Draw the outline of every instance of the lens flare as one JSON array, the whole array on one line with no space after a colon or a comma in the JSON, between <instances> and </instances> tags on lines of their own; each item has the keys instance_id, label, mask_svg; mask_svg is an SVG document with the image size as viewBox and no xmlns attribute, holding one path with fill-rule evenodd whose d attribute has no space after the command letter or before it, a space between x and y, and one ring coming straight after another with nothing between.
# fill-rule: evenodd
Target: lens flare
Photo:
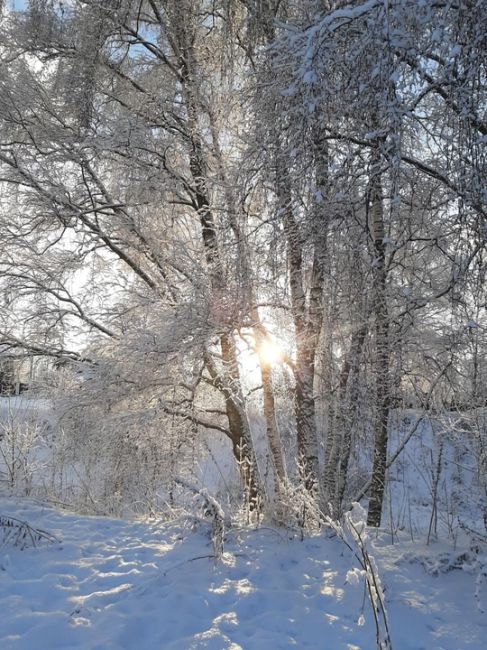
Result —
<instances>
[{"instance_id":1,"label":"lens flare","mask_svg":"<svg viewBox=\"0 0 487 650\"><path fill-rule=\"evenodd\" d=\"M282 348L274 341L270 339L266 339L260 343L258 351L259 351L259 355L263 361L269 365L273 365L277 364L282 363L284 355Z\"/></svg>"}]
</instances>

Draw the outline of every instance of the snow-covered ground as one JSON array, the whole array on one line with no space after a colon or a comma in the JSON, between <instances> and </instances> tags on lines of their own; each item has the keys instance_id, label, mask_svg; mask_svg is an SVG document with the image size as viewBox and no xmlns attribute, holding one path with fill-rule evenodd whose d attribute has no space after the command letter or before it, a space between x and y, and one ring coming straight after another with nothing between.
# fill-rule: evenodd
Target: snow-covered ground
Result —
<instances>
[{"instance_id":1,"label":"snow-covered ground","mask_svg":"<svg viewBox=\"0 0 487 650\"><path fill-rule=\"evenodd\" d=\"M193 648L270 650L295 647L334 650L374 650L375 631L369 603L365 599L363 586L345 578L358 563L340 539L322 535L300 541L279 530L269 528L228 530L223 561L217 564L209 557L213 551L204 524L193 530L181 520L168 524L126 521L69 514L23 500L0 499L0 514L18 517L59 537L60 543L21 550L7 543L0 550L0 649L49 650L57 648L163 650L188 650ZM474 596L476 575L474 570L430 571L443 548L404 541L391 545L385 534L372 540L369 551L376 557L383 584L394 650L484 650L487 646L487 618L477 608ZM487 594L480 595L486 605Z\"/></svg>"}]
</instances>

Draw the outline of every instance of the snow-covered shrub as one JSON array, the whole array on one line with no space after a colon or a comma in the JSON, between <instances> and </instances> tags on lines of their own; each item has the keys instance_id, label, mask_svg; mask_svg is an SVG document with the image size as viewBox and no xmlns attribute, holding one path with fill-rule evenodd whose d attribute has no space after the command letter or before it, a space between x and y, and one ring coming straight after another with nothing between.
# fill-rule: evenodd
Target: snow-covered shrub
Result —
<instances>
[{"instance_id":1,"label":"snow-covered shrub","mask_svg":"<svg viewBox=\"0 0 487 650\"><path fill-rule=\"evenodd\" d=\"M312 494L306 489L303 481L292 481L288 479L280 483L278 493L278 499L270 513L271 518L279 524L292 530L299 531L301 537L319 532L321 525L322 517L317 496Z\"/></svg>"},{"instance_id":2,"label":"snow-covered shrub","mask_svg":"<svg viewBox=\"0 0 487 650\"><path fill-rule=\"evenodd\" d=\"M219 502L204 488L200 489L179 478L175 478L176 482L186 490L193 494L195 499L201 503L203 507L203 513L205 518L211 520L211 539L215 561L222 560L224 549L225 521L225 514Z\"/></svg>"},{"instance_id":3,"label":"snow-covered shrub","mask_svg":"<svg viewBox=\"0 0 487 650\"><path fill-rule=\"evenodd\" d=\"M347 581L351 584L356 584L362 580L365 581L366 592L371 606L376 633L376 645L378 650L392 650L392 644L385 602L384 593L377 565L374 558L368 551L367 513L359 503L353 503L351 510L344 514L344 526L338 522L325 515L324 518L326 522L353 554L359 565L347 573ZM366 622L363 610L358 617L358 624L362 625Z\"/></svg>"},{"instance_id":4,"label":"snow-covered shrub","mask_svg":"<svg viewBox=\"0 0 487 650\"><path fill-rule=\"evenodd\" d=\"M407 531L412 539L425 536L430 543L440 539L457 540L465 526L482 534L486 530L484 520L487 514L486 452L487 446L486 409L476 409L462 412L446 411L439 408L434 412L406 411L398 412L396 421L392 423L390 456L395 459L389 470L386 493L388 502L384 510L384 524L389 526L393 535L402 530Z\"/></svg>"},{"instance_id":5,"label":"snow-covered shrub","mask_svg":"<svg viewBox=\"0 0 487 650\"><path fill-rule=\"evenodd\" d=\"M0 419L0 483L8 492L23 495L30 495L33 489L35 476L42 464L40 449L44 444L45 426L35 419L26 415L21 409L13 410L9 401L7 410Z\"/></svg>"},{"instance_id":6,"label":"snow-covered shrub","mask_svg":"<svg viewBox=\"0 0 487 650\"><path fill-rule=\"evenodd\" d=\"M55 396L54 405L62 433L64 461L67 469L63 490L66 500L82 511L116 515L152 514L161 508L166 501L173 502L174 477L187 474L195 456L195 429L187 419L169 416L159 400L168 393L173 394L172 386L164 386L162 380L147 376L145 387L132 368L113 359L99 358L96 374L72 375L70 384L67 380ZM154 380L155 386L146 385Z\"/></svg>"}]
</instances>

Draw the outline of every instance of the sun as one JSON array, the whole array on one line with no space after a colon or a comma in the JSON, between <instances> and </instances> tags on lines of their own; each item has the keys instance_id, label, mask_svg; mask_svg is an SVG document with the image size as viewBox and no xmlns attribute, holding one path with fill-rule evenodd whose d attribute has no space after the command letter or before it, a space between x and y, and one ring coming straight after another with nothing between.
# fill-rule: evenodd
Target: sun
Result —
<instances>
[{"instance_id":1,"label":"sun","mask_svg":"<svg viewBox=\"0 0 487 650\"><path fill-rule=\"evenodd\" d=\"M262 360L269 365L274 365L282 363L284 356L284 351L280 345L275 341L269 338L266 338L259 343L258 350L259 355Z\"/></svg>"},{"instance_id":2,"label":"sun","mask_svg":"<svg viewBox=\"0 0 487 650\"><path fill-rule=\"evenodd\" d=\"M238 344L239 358L239 364L246 387L252 390L261 385L262 369L277 368L289 363L289 357L284 344L280 341L275 339L269 335L260 335L253 333L247 336L241 337Z\"/></svg>"}]
</instances>

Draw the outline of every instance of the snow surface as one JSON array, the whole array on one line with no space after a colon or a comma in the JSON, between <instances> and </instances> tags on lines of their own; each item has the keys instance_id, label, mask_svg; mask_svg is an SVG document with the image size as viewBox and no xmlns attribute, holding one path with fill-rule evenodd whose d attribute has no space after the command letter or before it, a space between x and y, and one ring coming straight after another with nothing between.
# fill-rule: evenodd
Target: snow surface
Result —
<instances>
[{"instance_id":1,"label":"snow surface","mask_svg":"<svg viewBox=\"0 0 487 650\"><path fill-rule=\"evenodd\" d=\"M0 514L15 516L54 534L62 541L58 544L22 550L6 544L0 550L0 649L34 650L62 648L105 649L189 650L194 648L270 650L289 647L325 649L374 650L375 632L369 603L364 601L364 585L345 577L358 564L341 540L323 534L300 541L282 530L241 528L227 531L224 560L216 564L210 557L213 549L204 523L195 530L181 519L171 524L156 522L136 522L74 515L25 500L0 499ZM475 608L475 574L463 570L427 571L441 548L404 541L391 545L383 533L373 540L370 550L378 563L384 587L394 650L484 650L487 646L487 619ZM363 610L365 624L358 625Z\"/></svg>"}]
</instances>

